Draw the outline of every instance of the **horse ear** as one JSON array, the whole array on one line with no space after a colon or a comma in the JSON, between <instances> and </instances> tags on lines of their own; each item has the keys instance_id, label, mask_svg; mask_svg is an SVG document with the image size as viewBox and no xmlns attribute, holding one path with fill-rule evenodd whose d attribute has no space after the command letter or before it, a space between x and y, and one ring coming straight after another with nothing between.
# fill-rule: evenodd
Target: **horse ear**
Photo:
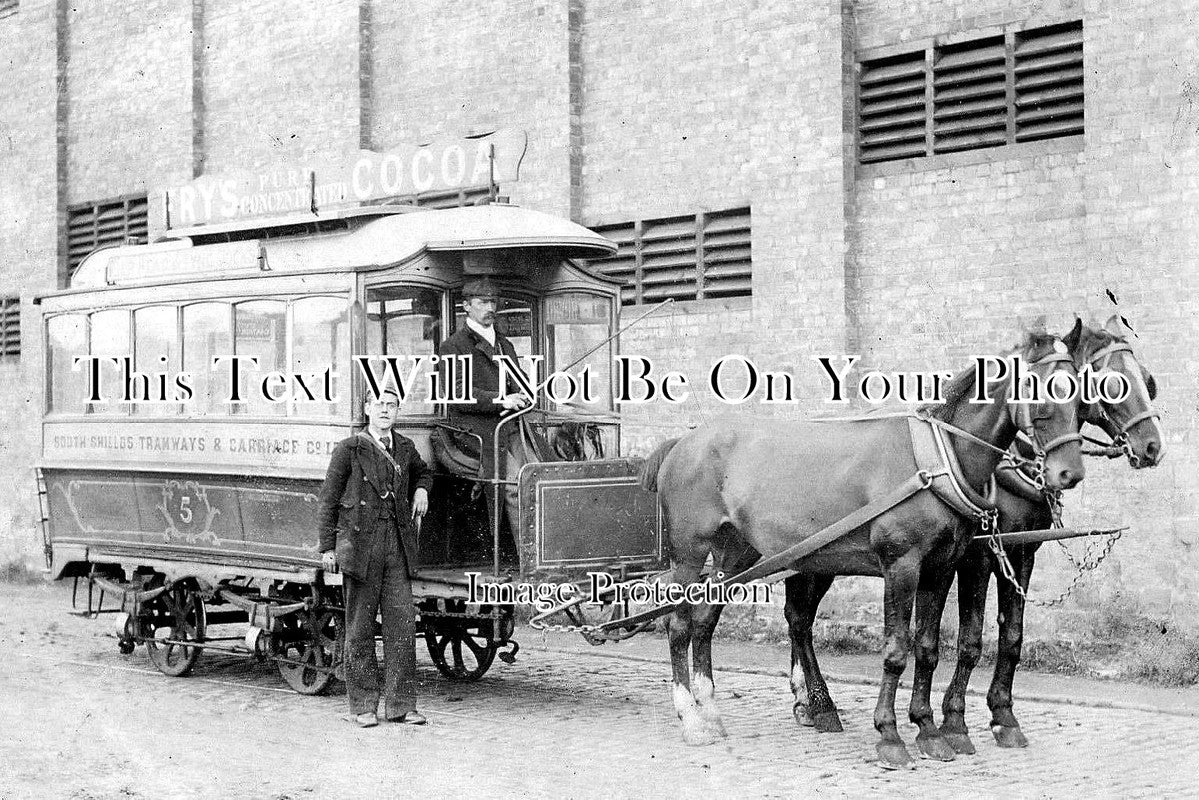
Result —
<instances>
[{"instance_id":1,"label":"horse ear","mask_svg":"<svg viewBox=\"0 0 1199 800\"><path fill-rule=\"evenodd\" d=\"M1118 314L1113 314L1108 320L1104 327L1106 331L1122 339L1125 339L1134 334L1126 319Z\"/></svg>"},{"instance_id":2,"label":"horse ear","mask_svg":"<svg viewBox=\"0 0 1199 800\"><path fill-rule=\"evenodd\" d=\"M1080 317L1076 315L1074 325L1070 332L1063 337L1063 342L1073 353L1082 339L1083 323Z\"/></svg>"}]
</instances>

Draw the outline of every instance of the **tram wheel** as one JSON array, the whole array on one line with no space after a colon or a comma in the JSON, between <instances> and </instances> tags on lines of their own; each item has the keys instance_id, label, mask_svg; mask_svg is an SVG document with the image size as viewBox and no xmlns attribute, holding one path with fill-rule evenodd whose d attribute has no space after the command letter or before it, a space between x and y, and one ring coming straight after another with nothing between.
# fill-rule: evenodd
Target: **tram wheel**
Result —
<instances>
[{"instance_id":1,"label":"tram wheel","mask_svg":"<svg viewBox=\"0 0 1199 800\"><path fill-rule=\"evenodd\" d=\"M491 620L474 621L467 619L440 619L426 627L424 634L430 657L439 671L452 681L467 682L475 681L484 676L494 661L499 646L479 629L485 626L490 630Z\"/></svg>"},{"instance_id":2,"label":"tram wheel","mask_svg":"<svg viewBox=\"0 0 1199 800\"><path fill-rule=\"evenodd\" d=\"M324 693L335 678L334 671L341 648L339 643L343 628L341 613L327 610L299 612L280 619L281 627L272 636L272 646L279 674L292 689L303 695L318 695Z\"/></svg>"},{"instance_id":3,"label":"tram wheel","mask_svg":"<svg viewBox=\"0 0 1199 800\"><path fill-rule=\"evenodd\" d=\"M145 622L150 628L146 642L148 655L156 668L164 674L173 677L181 677L190 673L201 656L203 649L175 642L187 641L200 643L205 640L206 624L206 614L203 600L195 586L187 581L180 581L147 604Z\"/></svg>"}]
</instances>

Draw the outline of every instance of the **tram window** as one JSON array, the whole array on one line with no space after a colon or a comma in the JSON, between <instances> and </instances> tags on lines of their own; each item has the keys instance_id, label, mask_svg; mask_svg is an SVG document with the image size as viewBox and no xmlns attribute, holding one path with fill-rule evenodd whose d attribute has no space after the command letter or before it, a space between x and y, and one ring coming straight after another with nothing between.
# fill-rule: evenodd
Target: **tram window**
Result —
<instances>
[{"instance_id":1,"label":"tram window","mask_svg":"<svg viewBox=\"0 0 1199 800\"><path fill-rule=\"evenodd\" d=\"M512 297L497 297L496 330L511 341L519 357L533 354L535 322L532 305L528 300ZM460 292L455 292L454 298L455 318L455 330L465 326L466 317Z\"/></svg>"},{"instance_id":2,"label":"tram window","mask_svg":"<svg viewBox=\"0 0 1199 800\"><path fill-rule=\"evenodd\" d=\"M581 396L577 397L573 408L585 407L594 410L612 410L611 386L613 361L613 343L602 344L611 334L611 300L591 294L573 292L550 296L546 301L547 371L558 371L570 367L570 374L576 374L585 367L589 367L590 403L585 402ZM556 390L566 392L566 385L559 385ZM556 410L568 410L566 406L559 405ZM583 356L597 347L591 355ZM571 367L581 357L581 362Z\"/></svg>"},{"instance_id":3,"label":"tram window","mask_svg":"<svg viewBox=\"0 0 1199 800\"><path fill-rule=\"evenodd\" d=\"M134 369L139 375L131 380L130 393L133 398L144 403L134 406L134 413L150 413L161 412L163 397L175 399L177 388L174 383L174 375L179 371L178 356L179 343L178 312L176 305L144 307L136 310L133 315L134 349ZM161 384L157 374L166 374L166 385Z\"/></svg>"},{"instance_id":4,"label":"tram window","mask_svg":"<svg viewBox=\"0 0 1199 800\"><path fill-rule=\"evenodd\" d=\"M107 357L122 359L131 354L130 313L124 309L112 309L92 313L89 317L90 355L106 357L100 364L100 396L104 402L88 404L88 413L103 415L124 415L129 413L129 404L117 402L123 393L122 369Z\"/></svg>"},{"instance_id":5,"label":"tram window","mask_svg":"<svg viewBox=\"0 0 1199 800\"><path fill-rule=\"evenodd\" d=\"M50 318L47 324L49 348L50 411L69 414L83 414L86 409L87 387L87 370L82 363L77 369L72 368L75 357L87 356L86 318L80 314L67 314Z\"/></svg>"},{"instance_id":6,"label":"tram window","mask_svg":"<svg viewBox=\"0 0 1199 800\"><path fill-rule=\"evenodd\" d=\"M441 291L433 289L406 287L378 287L369 289L367 295L367 354L373 356L398 356L397 363L409 394L399 410L403 415L427 415L435 413L435 405L429 401L427 374L436 371L428 358L423 362L420 370L409 385L412 362L407 356L432 356L444 337L441 319ZM384 375L385 363L380 360L372 360L371 366L376 375Z\"/></svg>"},{"instance_id":7,"label":"tram window","mask_svg":"<svg viewBox=\"0 0 1199 800\"><path fill-rule=\"evenodd\" d=\"M321 397L324 390L325 371L331 369L335 377L332 383L332 396L339 398L337 402L311 402L300 386L290 387L293 399L293 414L297 416L336 417L344 414L349 404L348 381L345 377L350 369L350 351L347 300L343 297L310 297L295 301L292 310L292 372L303 377L305 385L314 396Z\"/></svg>"},{"instance_id":8,"label":"tram window","mask_svg":"<svg viewBox=\"0 0 1199 800\"><path fill-rule=\"evenodd\" d=\"M231 308L228 303L208 302L188 305L183 308L183 322L184 334L182 362L184 371L191 375L194 397L187 407L189 413L202 415L227 413L230 407L227 402L230 396L229 370L228 361L222 361L215 372L211 369L214 357L232 355Z\"/></svg>"},{"instance_id":9,"label":"tram window","mask_svg":"<svg viewBox=\"0 0 1199 800\"><path fill-rule=\"evenodd\" d=\"M269 401L263 395L262 382L267 373L286 371L286 305L283 301L254 300L239 303L235 306L234 329L234 352L240 356L257 358L257 365L248 362L240 366L238 381L242 402L231 405L235 414L269 417L286 415L286 403ZM282 391L277 387L271 386L272 391Z\"/></svg>"}]
</instances>

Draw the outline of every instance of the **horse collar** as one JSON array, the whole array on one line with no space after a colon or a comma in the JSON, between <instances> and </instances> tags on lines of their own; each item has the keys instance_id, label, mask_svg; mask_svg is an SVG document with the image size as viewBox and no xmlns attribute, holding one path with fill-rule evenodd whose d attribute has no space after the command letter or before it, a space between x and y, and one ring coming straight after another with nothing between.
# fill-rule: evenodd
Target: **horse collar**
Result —
<instances>
[{"instance_id":1,"label":"horse collar","mask_svg":"<svg viewBox=\"0 0 1199 800\"><path fill-rule=\"evenodd\" d=\"M930 488L935 495L959 514L981 520L992 518L995 508L993 501L993 476L988 483L988 493L992 500L975 490L965 478L958 458L942 427L926 419L913 416L907 419L918 469L930 476Z\"/></svg>"}]
</instances>

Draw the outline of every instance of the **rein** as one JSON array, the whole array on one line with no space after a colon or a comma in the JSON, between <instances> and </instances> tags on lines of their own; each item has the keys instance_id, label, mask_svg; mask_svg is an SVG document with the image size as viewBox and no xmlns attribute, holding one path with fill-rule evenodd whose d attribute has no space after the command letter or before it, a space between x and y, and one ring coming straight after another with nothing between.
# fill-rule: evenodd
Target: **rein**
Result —
<instances>
[{"instance_id":1,"label":"rein","mask_svg":"<svg viewBox=\"0 0 1199 800\"><path fill-rule=\"evenodd\" d=\"M1077 432L1060 435L1042 445L1036 431L1035 424L1029 404L1008 402L1009 418L1019 431L1028 438L1036 454L1035 459L1028 459L1010 452L948 422L919 411L861 415L852 417L815 419L814 422L854 422L903 417L920 419L938 427L950 434L996 452L1021 466L1038 467L1049 453L1072 442L1081 442L1086 438ZM1073 360L1068 353L1055 351L1031 363L1031 368L1048 364L1067 363L1073 365ZM1099 353L1108 356L1116 350L1109 346ZM1125 345L1124 349L1132 350Z\"/></svg>"}]
</instances>

